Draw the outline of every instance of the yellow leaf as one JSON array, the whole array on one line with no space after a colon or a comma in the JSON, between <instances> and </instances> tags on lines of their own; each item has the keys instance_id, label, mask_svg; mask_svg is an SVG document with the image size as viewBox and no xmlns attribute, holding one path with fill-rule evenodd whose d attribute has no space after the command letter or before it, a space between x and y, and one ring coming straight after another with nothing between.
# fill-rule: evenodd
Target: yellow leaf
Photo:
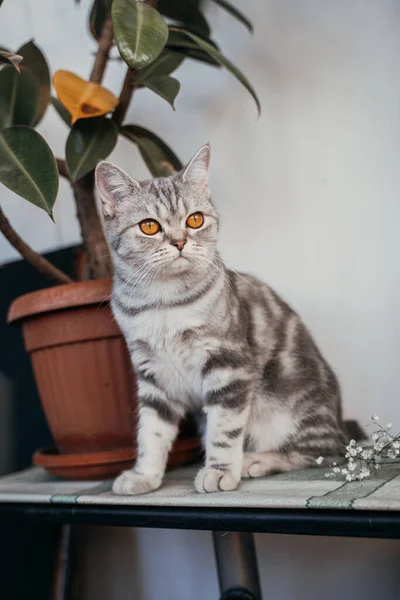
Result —
<instances>
[{"instance_id":1,"label":"yellow leaf","mask_svg":"<svg viewBox=\"0 0 400 600\"><path fill-rule=\"evenodd\" d=\"M104 115L112 110L117 106L119 102L118 98L107 89L96 83L88 82L71 72L63 70L58 70L53 77L53 83L59 99L71 115L73 125L78 119L89 118Z\"/></svg>"}]
</instances>

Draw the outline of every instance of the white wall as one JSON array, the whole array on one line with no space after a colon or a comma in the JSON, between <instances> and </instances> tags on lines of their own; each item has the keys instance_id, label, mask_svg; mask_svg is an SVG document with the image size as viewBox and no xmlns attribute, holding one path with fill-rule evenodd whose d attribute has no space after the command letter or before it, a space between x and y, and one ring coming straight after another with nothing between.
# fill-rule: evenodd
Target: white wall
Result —
<instances>
[{"instance_id":1,"label":"white wall","mask_svg":"<svg viewBox=\"0 0 400 600\"><path fill-rule=\"evenodd\" d=\"M175 114L163 100L140 90L129 112L129 121L147 125L167 140L186 161L203 142L211 141L213 153L211 185L223 222L221 249L231 267L252 272L269 281L301 313L337 371L343 386L345 415L366 423L373 412L400 426L398 394L400 343L400 278L398 272L400 204L400 170L397 165L400 148L400 9L397 0L257 0L236 2L256 23L256 34L252 40L241 27L213 6L209 14L215 24L215 35L225 51L247 74L261 97L264 115L256 122L253 102L229 74L193 63L184 65L178 74L182 87ZM310 597L395 600L399 581L395 543L269 536L257 536L259 558L268 597L284 600L298 600ZM97 560L109 553L113 558L112 569L99 571L90 561L96 576L85 579L85 599L100 598L110 600L121 598L124 584L136 584L140 599L215 597L217 593L210 536L205 533L107 530L95 533ZM87 10L88 0L79 7L71 0L6 0L1 10L0 43L15 48L33 35L49 57L52 69L67 68L87 77L94 48L82 16ZM2 188L0 202L17 229L40 251L79 240L73 204L67 187L63 181L57 205L55 226L41 212ZM127 142L120 143L112 158L138 178L147 176L138 155ZM60 156L67 130L51 109L40 129ZM117 90L124 68L115 62L109 67L105 84ZM0 260L14 258L14 254L0 238Z\"/></svg>"}]
</instances>

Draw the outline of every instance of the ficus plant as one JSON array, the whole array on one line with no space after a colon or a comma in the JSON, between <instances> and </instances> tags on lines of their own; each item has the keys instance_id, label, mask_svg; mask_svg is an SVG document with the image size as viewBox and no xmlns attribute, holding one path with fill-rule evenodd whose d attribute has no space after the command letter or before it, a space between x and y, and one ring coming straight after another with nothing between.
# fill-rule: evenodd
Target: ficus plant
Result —
<instances>
[{"instance_id":1,"label":"ficus plant","mask_svg":"<svg viewBox=\"0 0 400 600\"><path fill-rule=\"evenodd\" d=\"M225 57L211 35L211 29L204 13L202 0L94 0L89 15L89 29L98 44L91 73L87 81L65 69L51 75L46 58L35 41L30 41L14 52L9 49L0 48L0 182L29 202L44 210L52 219L60 175L69 181L75 200L88 267L88 276L93 279L108 277L112 274L111 260L96 205L94 185L94 168L99 160L107 158L122 135L136 146L153 177L165 176L182 168L182 164L173 150L153 132L146 128L124 121L134 93L155 93L173 106L180 89L180 83L172 74L185 61L202 62L216 68L225 67L250 92L260 110L258 98L245 75ZM0 230L24 258L57 283L70 282L69 278L26 244L12 227L0 206ZM49 104L53 105L60 117L70 128L65 148L65 158L56 158L47 143L35 128L44 116ZM102 87L103 77L115 45L118 52L117 57L126 63L127 69L118 94ZM253 27L245 16L225 0L211 0L244 25L251 32ZM52 95L52 81L56 95Z\"/></svg>"}]
</instances>

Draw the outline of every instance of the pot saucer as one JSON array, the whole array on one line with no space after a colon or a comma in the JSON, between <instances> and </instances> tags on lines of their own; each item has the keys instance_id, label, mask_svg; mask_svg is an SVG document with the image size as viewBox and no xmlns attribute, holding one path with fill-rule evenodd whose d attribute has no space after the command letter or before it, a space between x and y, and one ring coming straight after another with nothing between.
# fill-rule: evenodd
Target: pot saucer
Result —
<instances>
[{"instance_id":1,"label":"pot saucer","mask_svg":"<svg viewBox=\"0 0 400 600\"><path fill-rule=\"evenodd\" d=\"M99 480L113 478L125 469L130 469L136 457L136 450L131 448L124 448L106 451L74 454L61 454L54 447L37 450L33 456L33 464L44 467L48 472L61 478L77 480ZM168 464L168 469L179 467L193 462L199 459L201 455L201 444L198 437L185 438L176 441L170 454Z\"/></svg>"}]
</instances>

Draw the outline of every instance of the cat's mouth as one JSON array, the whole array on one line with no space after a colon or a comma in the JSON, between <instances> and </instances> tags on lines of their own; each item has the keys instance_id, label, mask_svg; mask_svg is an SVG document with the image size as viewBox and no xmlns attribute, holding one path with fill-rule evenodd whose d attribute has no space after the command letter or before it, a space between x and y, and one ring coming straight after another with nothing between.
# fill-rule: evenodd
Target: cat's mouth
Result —
<instances>
[{"instance_id":1,"label":"cat's mouth","mask_svg":"<svg viewBox=\"0 0 400 600\"><path fill-rule=\"evenodd\" d=\"M189 258L181 253L175 257L172 262L172 264L174 263L178 263L189 262Z\"/></svg>"},{"instance_id":2,"label":"cat's mouth","mask_svg":"<svg viewBox=\"0 0 400 600\"><path fill-rule=\"evenodd\" d=\"M181 254L177 256L171 261L170 266L171 270L176 273L180 273L184 271L189 267L190 263L189 259Z\"/></svg>"}]
</instances>

